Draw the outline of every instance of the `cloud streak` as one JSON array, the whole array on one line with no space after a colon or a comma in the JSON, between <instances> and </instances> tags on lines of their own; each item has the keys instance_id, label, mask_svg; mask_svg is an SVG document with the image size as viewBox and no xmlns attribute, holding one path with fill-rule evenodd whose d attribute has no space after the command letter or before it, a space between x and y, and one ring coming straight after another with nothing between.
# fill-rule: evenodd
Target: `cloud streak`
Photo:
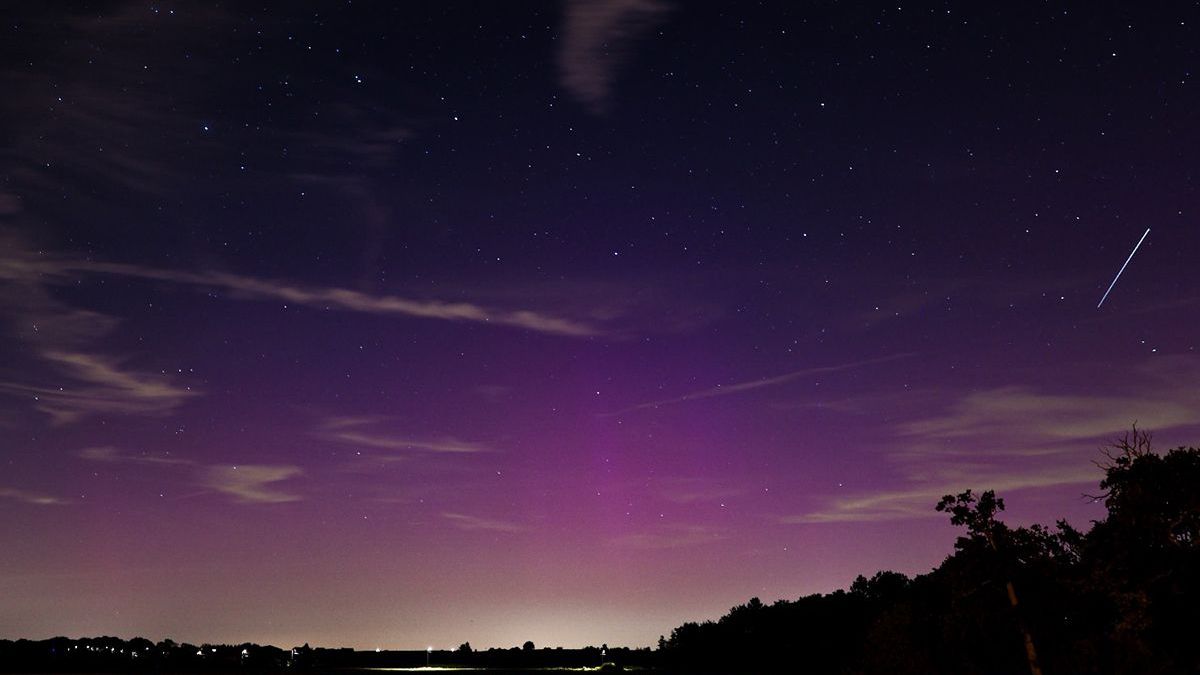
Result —
<instances>
[{"instance_id":1,"label":"cloud streak","mask_svg":"<svg viewBox=\"0 0 1200 675\"><path fill-rule=\"evenodd\" d=\"M439 438L417 438L401 434L389 434L371 430L369 427L379 424L384 419L373 417L336 417L325 420L317 433L319 437L355 446L392 450L458 454L469 454L496 451L480 443L460 440L451 436Z\"/></svg>"},{"instance_id":2,"label":"cloud streak","mask_svg":"<svg viewBox=\"0 0 1200 675\"><path fill-rule=\"evenodd\" d=\"M165 466L195 466L196 462L188 459L172 457L168 454L161 455L137 454L122 453L119 449L111 446L96 446L85 448L79 451L78 456L84 459L103 462L118 463L123 462Z\"/></svg>"},{"instance_id":3,"label":"cloud streak","mask_svg":"<svg viewBox=\"0 0 1200 675\"><path fill-rule=\"evenodd\" d=\"M120 414L162 416L172 412L187 399L199 393L186 388L173 385L165 377L123 369L116 360L95 354L46 350L40 355L68 377L85 385L55 388L0 381L0 389L32 397L35 401L34 408L50 415L55 424L63 424L76 421L88 415L105 414Z\"/></svg>"},{"instance_id":4,"label":"cloud streak","mask_svg":"<svg viewBox=\"0 0 1200 675\"><path fill-rule=\"evenodd\" d=\"M445 512L440 515L459 529L469 531L483 531L503 533L516 533L524 531L524 527L516 523L494 519L479 517L471 515L451 512Z\"/></svg>"},{"instance_id":5,"label":"cloud streak","mask_svg":"<svg viewBox=\"0 0 1200 675\"><path fill-rule=\"evenodd\" d=\"M558 57L558 64L562 85L570 94L594 113L604 113L610 105L616 73L627 59L636 40L661 22L671 7L669 3L658 0L567 0L564 9L564 37Z\"/></svg>"},{"instance_id":6,"label":"cloud streak","mask_svg":"<svg viewBox=\"0 0 1200 675\"><path fill-rule=\"evenodd\" d=\"M25 381L0 380L0 392L33 402L34 408L51 416L52 423L59 425L77 421L89 416L111 414L161 416L169 414L199 392L173 383L165 375L140 371L126 367L119 359L94 353L91 348L96 341L112 332L119 322L116 318L101 313L70 307L54 299L46 285L47 279L56 277L40 270L48 261L27 249L17 237L0 235L0 315L7 319L12 334L19 342L29 360L40 360L49 371L25 377Z\"/></svg>"},{"instance_id":7,"label":"cloud streak","mask_svg":"<svg viewBox=\"0 0 1200 675\"><path fill-rule=\"evenodd\" d=\"M268 504L300 501L302 496L271 487L275 484L301 476L304 472L300 467L292 465L271 465L249 464L225 465L206 465L187 458L173 457L167 454L160 455L127 453L110 446L95 446L82 449L77 453L80 458L90 461L109 463L139 464L184 469L191 473L198 484L226 496L236 503L257 504Z\"/></svg>"},{"instance_id":8,"label":"cloud streak","mask_svg":"<svg viewBox=\"0 0 1200 675\"><path fill-rule=\"evenodd\" d=\"M904 353L889 356L842 364L804 369L762 379L745 381L727 385L718 385L705 389L695 391L673 398L657 400L634 405L607 415L619 415L642 409L655 408L692 401L736 394L763 388L784 384L803 377L844 371L888 362L913 356L913 353Z\"/></svg>"},{"instance_id":9,"label":"cloud streak","mask_svg":"<svg viewBox=\"0 0 1200 675\"><path fill-rule=\"evenodd\" d=\"M596 336L602 331L590 324L526 309L493 309L471 303L413 299L392 295L376 295L339 287L316 287L296 285L280 281L220 272L189 272L117 263L67 259L37 260L11 258L0 260L0 275L12 278L39 278L47 282L66 283L72 273L100 274L175 283L183 285L222 289L242 298L277 301L328 310L341 310L368 314L402 316L458 322L478 323L512 327L548 334L577 337Z\"/></svg>"},{"instance_id":10,"label":"cloud streak","mask_svg":"<svg viewBox=\"0 0 1200 675\"><path fill-rule=\"evenodd\" d=\"M48 506L70 504L68 500L46 494L15 488L0 487L0 499L7 499L30 505L43 506Z\"/></svg>"},{"instance_id":11,"label":"cloud streak","mask_svg":"<svg viewBox=\"0 0 1200 675\"><path fill-rule=\"evenodd\" d=\"M269 504L299 501L301 496L272 487L273 484L299 477L303 472L299 467L288 465L239 465L235 466L206 466L201 473L201 484L230 497L237 503Z\"/></svg>"},{"instance_id":12,"label":"cloud streak","mask_svg":"<svg viewBox=\"0 0 1200 675\"><path fill-rule=\"evenodd\" d=\"M452 437L448 437L438 440L425 440L369 434L355 431L344 431L329 434L325 436L349 444L385 449L402 450L416 450L443 453L475 453L489 451L486 447L479 444L458 440Z\"/></svg>"},{"instance_id":13,"label":"cloud streak","mask_svg":"<svg viewBox=\"0 0 1200 675\"><path fill-rule=\"evenodd\" d=\"M1023 489L1092 484L1099 481L1102 472L1094 466L1083 465L1076 467L1069 467L1050 472L1033 472L1024 474L990 475L986 473L905 489L883 491L834 499L823 509L803 514L783 516L778 521L785 524L804 524L850 522L878 522L936 517L944 518L944 514L935 512L934 505L943 495L961 492L965 489L986 490L991 489L1001 493Z\"/></svg>"},{"instance_id":14,"label":"cloud streak","mask_svg":"<svg viewBox=\"0 0 1200 675\"><path fill-rule=\"evenodd\" d=\"M901 432L907 436L941 440L952 440L1014 433L1049 441L1111 435L1128 428L1134 419L1147 428L1162 429L1200 422L1200 393L1181 399L1172 392L1146 391L1138 395L1120 396L1072 395L1044 393L1025 387L1002 387L969 394L953 405L946 414L900 425Z\"/></svg>"},{"instance_id":15,"label":"cloud streak","mask_svg":"<svg viewBox=\"0 0 1200 675\"><path fill-rule=\"evenodd\" d=\"M1200 427L1200 394L1192 384L1200 373L1200 358L1166 355L1129 368L1118 374L1119 386L1078 388L1053 391L1024 386L1005 386L964 393L953 398L942 412L893 426L887 458L896 463L907 485L898 488L833 497L812 512L780 517L782 523L875 522L936 516L931 506L943 495L969 488L1008 491L1098 483L1103 474L1085 458L1096 449L1134 424L1160 432Z\"/></svg>"}]
</instances>

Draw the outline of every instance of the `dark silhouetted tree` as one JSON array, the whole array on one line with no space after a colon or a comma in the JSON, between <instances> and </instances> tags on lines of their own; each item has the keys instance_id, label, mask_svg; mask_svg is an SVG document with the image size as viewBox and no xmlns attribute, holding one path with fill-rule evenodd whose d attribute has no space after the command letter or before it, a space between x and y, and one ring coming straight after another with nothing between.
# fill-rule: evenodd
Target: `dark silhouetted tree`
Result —
<instances>
[{"instance_id":1,"label":"dark silhouetted tree","mask_svg":"<svg viewBox=\"0 0 1200 675\"><path fill-rule=\"evenodd\" d=\"M1160 456L1152 450L1150 434L1135 428L1107 448L1100 466L1106 470L1100 493L1109 514L1084 537L1084 584L1102 597L1101 607L1111 618L1105 631L1121 668L1133 672L1200 672L1200 653L1194 647L1194 627L1200 624L1200 515L1200 452L1193 448L1178 448Z\"/></svg>"},{"instance_id":2,"label":"dark silhouetted tree","mask_svg":"<svg viewBox=\"0 0 1200 675\"><path fill-rule=\"evenodd\" d=\"M936 507L937 511L950 513L952 525L967 527L968 534L967 546L975 542L984 541L993 553L1000 557L1001 567L1007 567L1005 558L1012 553L1007 546L1009 539L1007 526L996 518L996 514L1005 508L1003 499L997 498L992 490L986 491L976 498L970 489L957 495L945 495ZM1029 668L1032 675L1043 675L1032 636L1022 617L1016 590L1009 571L1002 570L1008 600L1016 617L1018 627L1021 632ZM960 538L958 546L964 541Z\"/></svg>"}]
</instances>

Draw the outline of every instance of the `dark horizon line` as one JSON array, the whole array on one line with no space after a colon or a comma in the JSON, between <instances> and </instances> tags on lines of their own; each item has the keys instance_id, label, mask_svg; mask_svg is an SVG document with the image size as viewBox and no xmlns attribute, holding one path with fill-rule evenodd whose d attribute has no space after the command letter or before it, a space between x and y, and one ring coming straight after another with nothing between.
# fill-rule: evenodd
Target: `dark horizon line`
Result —
<instances>
[{"instance_id":1,"label":"dark horizon line","mask_svg":"<svg viewBox=\"0 0 1200 675\"><path fill-rule=\"evenodd\" d=\"M342 651L349 650L354 652L387 654L394 653L455 653L460 647L440 648L428 646L419 648L372 648L352 646L329 646L313 645L308 642L287 647L283 647L270 643L261 643L250 641L228 642L177 640L171 637L156 640L140 635L132 637L124 637L117 635L102 635L73 637L59 634L51 637L41 638L15 637L0 637L0 642L46 642L56 640L80 641L117 640L124 642L132 642L136 640L145 640L157 645L169 640L177 646L188 645L199 647L234 647L248 645L263 648L273 648L285 651L307 647L314 650ZM643 645L637 646L619 645L613 646L603 642L599 645L569 646L541 646L534 641L536 651L568 651L606 648L610 650L655 650L655 645ZM523 645L478 647L471 645L472 652L476 652L521 650ZM470 644L470 640L465 640L460 644Z\"/></svg>"}]
</instances>

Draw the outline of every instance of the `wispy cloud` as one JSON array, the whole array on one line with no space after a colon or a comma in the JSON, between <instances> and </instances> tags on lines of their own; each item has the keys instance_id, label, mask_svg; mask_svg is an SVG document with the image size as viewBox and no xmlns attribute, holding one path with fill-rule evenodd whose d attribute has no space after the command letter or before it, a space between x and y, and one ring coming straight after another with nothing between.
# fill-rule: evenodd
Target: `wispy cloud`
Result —
<instances>
[{"instance_id":1,"label":"wispy cloud","mask_svg":"<svg viewBox=\"0 0 1200 675\"><path fill-rule=\"evenodd\" d=\"M783 384L805 377L844 371L911 357L914 353L904 353L884 357L828 366L817 367L794 371L775 376L725 385L718 385L708 388L691 392L677 397L652 401L634 405L608 414L619 415L640 409L655 408L714 397L730 395Z\"/></svg>"},{"instance_id":2,"label":"wispy cloud","mask_svg":"<svg viewBox=\"0 0 1200 675\"><path fill-rule=\"evenodd\" d=\"M170 413L199 392L176 384L165 374L141 371L125 365L121 359L94 353L94 343L111 332L118 324L117 319L101 313L70 307L54 298L46 287L47 276L39 270L46 258L28 249L17 237L0 235L0 315L5 317L11 334L25 350L30 362L41 362L42 369L27 369L20 379L0 380L0 392L30 401L35 409L48 414L56 425L73 422L92 415L109 414L163 416Z\"/></svg>"},{"instance_id":3,"label":"wispy cloud","mask_svg":"<svg viewBox=\"0 0 1200 675\"><path fill-rule=\"evenodd\" d=\"M592 111L598 113L606 112L611 102L613 85L617 71L624 63L637 39L661 22L671 7L670 3L660 0L566 0L564 11L564 35L558 61L562 84L568 92Z\"/></svg>"},{"instance_id":4,"label":"wispy cloud","mask_svg":"<svg viewBox=\"0 0 1200 675\"><path fill-rule=\"evenodd\" d=\"M299 467L290 465L239 465L235 466L206 466L201 473L201 483L207 487L229 496L236 502L261 504L291 502L301 500L300 496L271 487L273 484L299 477L303 472Z\"/></svg>"},{"instance_id":5,"label":"wispy cloud","mask_svg":"<svg viewBox=\"0 0 1200 675\"><path fill-rule=\"evenodd\" d=\"M203 108L204 95L213 93L217 78L208 77L213 60L203 57L213 49L192 21L159 22L151 39L145 29L152 8L136 3L125 3L90 12L24 16L22 24L32 31L52 30L62 38L41 48L42 58L31 60L26 71L6 75L6 95L0 102L0 112L19 131L3 153L14 167L15 182L24 193L41 193L44 198L57 185L80 180L128 191L160 191L169 187L181 187L185 173L163 161L163 147L177 148L173 156L210 157L219 153L212 143L196 137L200 127L195 112ZM229 25L233 18L226 10L196 7L189 11L189 18L217 31ZM106 59L85 75L64 65L75 62L96 44L105 44ZM57 85L52 115L33 112L44 78L53 78ZM196 57L172 62L148 58L161 43L176 44ZM124 74L135 68L141 72L145 89L136 100L120 94Z\"/></svg>"},{"instance_id":6,"label":"wispy cloud","mask_svg":"<svg viewBox=\"0 0 1200 675\"><path fill-rule=\"evenodd\" d=\"M152 465L181 470L188 474L202 487L213 490L229 498L234 502L255 504L300 501L302 496L271 487L276 483L299 477L304 472L300 467L292 465L271 465L249 464L225 465L207 465L188 458L174 457L168 454L130 453L111 446L94 446L81 449L77 454L85 460L98 462Z\"/></svg>"},{"instance_id":7,"label":"wispy cloud","mask_svg":"<svg viewBox=\"0 0 1200 675\"><path fill-rule=\"evenodd\" d=\"M8 499L27 504L41 506L62 505L70 503L69 500L47 494L14 488L0 487L0 499Z\"/></svg>"},{"instance_id":8,"label":"wispy cloud","mask_svg":"<svg viewBox=\"0 0 1200 675\"><path fill-rule=\"evenodd\" d=\"M966 489L985 490L991 489L1001 493L1025 489L1093 484L1099 481L1101 473L1097 467L1084 463L1048 471L1042 470L1016 474L990 474L985 472L970 477L963 475L951 480L946 479L909 488L857 494L833 499L823 508L812 512L780 517L779 522L787 524L801 524L843 522L879 522L931 517L945 518L933 508L937 501L946 494L958 493Z\"/></svg>"},{"instance_id":9,"label":"wispy cloud","mask_svg":"<svg viewBox=\"0 0 1200 675\"><path fill-rule=\"evenodd\" d=\"M160 455L155 455L144 453L135 454L122 452L117 448L110 446L94 446L81 449L77 454L81 458L94 461L118 463L123 462L170 466L195 466L196 462L189 459L174 457L167 453Z\"/></svg>"},{"instance_id":10,"label":"wispy cloud","mask_svg":"<svg viewBox=\"0 0 1200 675\"><path fill-rule=\"evenodd\" d=\"M1108 385L1060 383L1059 387L1002 386L941 397L941 410L894 426L883 459L895 466L901 486L832 497L812 512L783 516L780 522L803 523L894 520L936 516L931 506L943 495L971 488L1003 491L1094 484L1103 476L1088 460L1097 450L1134 424L1162 433L1200 428L1200 392L1193 384L1200 375L1200 357L1163 355L1141 363L1107 369L1113 379ZM927 393L921 398L923 406L937 406L937 399ZM888 406L887 401L874 400L875 406Z\"/></svg>"},{"instance_id":11,"label":"wispy cloud","mask_svg":"<svg viewBox=\"0 0 1200 675\"><path fill-rule=\"evenodd\" d=\"M227 29L251 19L267 31L275 19L250 16L254 11L247 6L193 7L169 17L150 4L123 1L87 12L14 11L11 19L31 35L55 35L57 39L14 41L7 57L28 67L4 73L4 96L0 98L0 117L12 131L0 153L6 171L4 193L0 195L0 216L18 211L36 213L39 228L87 208L101 208L110 215L133 194L144 200L188 200L198 194L197 177L203 174L201 192L212 192L212 181L226 180L235 169L243 177L252 173L261 194L302 193L332 198L346 216L340 227L358 246L365 267L379 266L381 245L396 217L394 174L396 158L419 124L403 107L382 104L388 88L357 87L350 75L368 75L369 65L343 63L330 72L331 95L320 115L280 117L254 125L232 124L215 115L210 102L223 96L229 80L217 72L222 52L253 48L254 32ZM286 149L279 158L262 155L235 163L228 160L253 142ZM272 66L265 62L243 62L250 78L269 78ZM137 71L141 90L135 99L125 94L129 73ZM164 43L190 55L185 59L158 59ZM65 186L87 186L74 191L68 207L60 197ZM227 37L218 46L208 37L219 32ZM46 97L45 82L54 82L54 97ZM103 45L104 59L91 56L97 45ZM86 73L70 65L88 61Z\"/></svg>"},{"instance_id":12,"label":"wispy cloud","mask_svg":"<svg viewBox=\"0 0 1200 675\"><path fill-rule=\"evenodd\" d=\"M141 3L119 3L98 11L49 15L35 12L21 18L21 25L35 34L52 32L61 38L52 45L39 44L38 58L26 58L29 67L6 75L6 96L0 100L0 114L17 132L1 155L13 166L16 187L47 202L56 187L72 182L107 189L163 195L194 189L196 170L246 143L248 135L265 136L289 149L289 171L262 172L261 180L346 177L348 167L371 169L389 165L400 143L413 133L394 106L381 106L357 96L325 107L318 118L286 120L263 126L222 125L214 119L208 102L219 96L226 82L213 71L220 49L243 47L253 36L225 29L246 19L240 7L194 7L187 10L187 18L155 22L157 9ZM97 43L105 45L105 59L94 61L85 76L68 65L85 59ZM137 70L144 89L135 100L121 93L128 73ZM38 112L45 80L56 82L52 115ZM195 58L169 60L154 58L164 44L175 45ZM230 39L219 47L206 37L224 31ZM147 21L156 23L153 33L146 32ZM355 188L369 181L357 178ZM78 199L97 198L81 194Z\"/></svg>"},{"instance_id":13,"label":"wispy cloud","mask_svg":"<svg viewBox=\"0 0 1200 675\"><path fill-rule=\"evenodd\" d=\"M524 526L512 522L475 516L461 513L446 512L441 514L443 518L449 521L457 528L469 531L485 531L505 533L516 533L525 530Z\"/></svg>"},{"instance_id":14,"label":"wispy cloud","mask_svg":"<svg viewBox=\"0 0 1200 675\"><path fill-rule=\"evenodd\" d=\"M1037 391L1028 387L1002 387L968 394L953 405L946 414L904 424L899 427L905 436L944 440L1019 434L1034 440L1051 441L1108 436L1127 428L1135 420L1147 428L1163 429L1200 422L1200 392L1149 390L1115 396L1080 394L1058 394Z\"/></svg>"},{"instance_id":15,"label":"wispy cloud","mask_svg":"<svg viewBox=\"0 0 1200 675\"><path fill-rule=\"evenodd\" d=\"M459 322L480 323L514 327L542 333L579 337L597 335L601 331L593 325L571 319L553 316L527 309L504 309L488 308L472 303L414 299L391 295L377 295L344 288L303 286L281 281L219 272L190 272L124 264L72 259L62 257L54 259L0 259L0 275L27 278L35 276L47 283L68 283L73 273L102 274L175 283L185 285L221 289L241 298L275 300L295 305L380 315L394 315Z\"/></svg>"},{"instance_id":16,"label":"wispy cloud","mask_svg":"<svg viewBox=\"0 0 1200 675\"><path fill-rule=\"evenodd\" d=\"M445 453L470 453L485 452L489 449L482 445L448 437L438 440L427 440L371 434L354 431L342 431L329 434L326 436L346 443L375 448L401 450L415 450Z\"/></svg>"},{"instance_id":17,"label":"wispy cloud","mask_svg":"<svg viewBox=\"0 0 1200 675\"><path fill-rule=\"evenodd\" d=\"M449 435L437 438L417 437L399 433L390 433L378 427L386 422L386 418L372 417L333 417L325 420L316 433L320 437L346 444L377 449L419 451L441 453L470 453L495 452L493 449L481 443L461 440Z\"/></svg>"},{"instance_id":18,"label":"wispy cloud","mask_svg":"<svg viewBox=\"0 0 1200 675\"><path fill-rule=\"evenodd\" d=\"M115 359L89 353L46 350L40 354L68 378L83 384L57 387L36 386L12 382L0 382L0 389L30 396L35 400L35 408L50 415L55 423L61 424L75 421L87 415L102 414L166 415L172 412L188 398L199 394L186 387L175 386L164 376L123 369Z\"/></svg>"}]
</instances>

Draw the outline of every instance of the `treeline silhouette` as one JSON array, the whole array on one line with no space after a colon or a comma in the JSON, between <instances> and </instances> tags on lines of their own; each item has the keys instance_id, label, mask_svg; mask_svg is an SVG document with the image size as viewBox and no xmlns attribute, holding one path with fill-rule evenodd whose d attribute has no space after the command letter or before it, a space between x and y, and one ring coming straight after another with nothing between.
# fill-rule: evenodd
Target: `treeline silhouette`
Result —
<instances>
[{"instance_id":1,"label":"treeline silhouette","mask_svg":"<svg viewBox=\"0 0 1200 675\"><path fill-rule=\"evenodd\" d=\"M1163 455L1152 453L1149 435L1135 428L1106 450L1098 463L1105 471L1096 500L1102 500L1108 513L1085 533L1060 520L1053 526L1010 527L996 518L1005 503L992 492L947 495L935 508L965 530L955 543L954 552L932 572L911 578L889 570L857 579L849 589L766 605L754 598L715 621L683 624L659 641L660 665L678 672L760 673L764 672L928 674L1153 674L1200 673L1200 450L1180 447Z\"/></svg>"},{"instance_id":2,"label":"treeline silhouette","mask_svg":"<svg viewBox=\"0 0 1200 675\"><path fill-rule=\"evenodd\" d=\"M465 667L504 670L599 667L610 669L654 666L656 655L649 648L633 649L621 647L537 648L529 640L520 647L473 650L468 642L453 650L401 650L359 651L349 648L312 648L308 644L288 650L249 643L230 645L176 643L169 639L155 643L142 637L126 640L115 637L78 638L57 637L45 640L0 640L0 673L244 673L257 675L275 673L308 673L367 668Z\"/></svg>"},{"instance_id":3,"label":"treeline silhouette","mask_svg":"<svg viewBox=\"0 0 1200 675\"><path fill-rule=\"evenodd\" d=\"M307 650L307 646L289 651L277 647L252 644L224 645L177 643L169 639L156 643L144 638L124 639L113 637L78 638L57 637L45 640L0 640L0 671L25 673L100 672L108 673L147 672L195 673L200 672L233 672L241 670L260 673L282 672L297 663L295 655Z\"/></svg>"},{"instance_id":4,"label":"treeline silhouette","mask_svg":"<svg viewBox=\"0 0 1200 675\"><path fill-rule=\"evenodd\" d=\"M463 666L512 670L561 667L655 667L678 673L948 674L983 675L1029 672L1033 675L1094 674L1102 675L1200 673L1200 449L1181 447L1161 455L1152 452L1149 435L1135 428L1107 450L1098 464L1105 470L1098 494L1091 497L1105 504L1106 514L1085 533L1060 520L1053 526L1010 527L997 518L1005 503L992 492L947 495L934 507L963 529L951 555L931 572L911 578L891 570L857 578L850 588L767 605L754 598L715 621L683 624L659 640L658 650L614 648L536 649L531 641L510 649L473 650L467 642L455 650L371 652L300 647L289 650L257 645L198 645L105 638L0 641L0 672L171 672L268 673L382 667Z\"/></svg>"}]
</instances>

